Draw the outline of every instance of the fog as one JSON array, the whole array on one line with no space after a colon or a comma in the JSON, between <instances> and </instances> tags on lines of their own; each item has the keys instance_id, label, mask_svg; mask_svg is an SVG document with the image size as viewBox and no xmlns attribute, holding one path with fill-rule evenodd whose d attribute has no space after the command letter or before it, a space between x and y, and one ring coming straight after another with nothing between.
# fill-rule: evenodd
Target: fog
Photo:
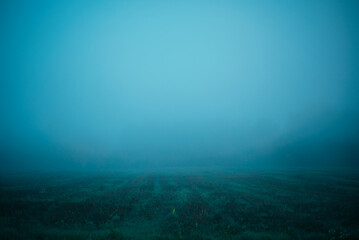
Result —
<instances>
[{"instance_id":1,"label":"fog","mask_svg":"<svg viewBox=\"0 0 359 240\"><path fill-rule=\"evenodd\" d=\"M2 171L55 170L110 170L134 168L229 167L358 167L359 149L359 40L359 4L354 1L118 1L1 1L0 6L0 96L1 102L0 167Z\"/></svg>"}]
</instances>

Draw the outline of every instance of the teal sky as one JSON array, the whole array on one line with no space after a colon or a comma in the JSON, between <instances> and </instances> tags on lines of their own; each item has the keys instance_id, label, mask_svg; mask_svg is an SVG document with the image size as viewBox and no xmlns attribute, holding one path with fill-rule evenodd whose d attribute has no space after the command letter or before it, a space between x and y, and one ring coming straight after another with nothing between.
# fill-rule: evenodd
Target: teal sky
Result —
<instances>
[{"instance_id":1,"label":"teal sky","mask_svg":"<svg viewBox=\"0 0 359 240\"><path fill-rule=\"evenodd\" d=\"M358 54L359 4L355 1L110 1L36 1L3 1L0 5L0 44L1 129L0 144L2 169L40 169L90 167L103 168L118 167L200 166L292 165L357 165L359 143L358 118Z\"/></svg>"}]
</instances>

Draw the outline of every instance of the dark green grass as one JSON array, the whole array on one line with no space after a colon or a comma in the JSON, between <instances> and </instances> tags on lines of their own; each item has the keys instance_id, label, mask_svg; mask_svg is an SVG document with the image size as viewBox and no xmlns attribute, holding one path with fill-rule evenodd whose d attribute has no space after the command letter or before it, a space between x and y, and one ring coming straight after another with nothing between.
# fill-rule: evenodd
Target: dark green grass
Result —
<instances>
[{"instance_id":1,"label":"dark green grass","mask_svg":"<svg viewBox=\"0 0 359 240\"><path fill-rule=\"evenodd\" d=\"M333 239L359 239L359 176L355 173L327 171L259 171L242 170L234 171L161 172L86 174L72 174L4 175L0 182L0 239L150 239Z\"/></svg>"}]
</instances>

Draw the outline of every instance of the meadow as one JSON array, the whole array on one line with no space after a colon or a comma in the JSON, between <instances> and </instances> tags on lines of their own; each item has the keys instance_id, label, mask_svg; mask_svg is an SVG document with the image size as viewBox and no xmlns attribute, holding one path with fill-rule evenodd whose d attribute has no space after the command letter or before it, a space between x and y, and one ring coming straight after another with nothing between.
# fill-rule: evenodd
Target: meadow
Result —
<instances>
[{"instance_id":1,"label":"meadow","mask_svg":"<svg viewBox=\"0 0 359 240\"><path fill-rule=\"evenodd\" d=\"M89 173L3 174L0 179L0 239L62 239L81 239L85 240L116 239L148 239L152 240L169 239L223 239L244 240L324 239L328 240L351 239L359 239L359 176L356 172L320 170L212 170L194 171L158 171Z\"/></svg>"}]
</instances>

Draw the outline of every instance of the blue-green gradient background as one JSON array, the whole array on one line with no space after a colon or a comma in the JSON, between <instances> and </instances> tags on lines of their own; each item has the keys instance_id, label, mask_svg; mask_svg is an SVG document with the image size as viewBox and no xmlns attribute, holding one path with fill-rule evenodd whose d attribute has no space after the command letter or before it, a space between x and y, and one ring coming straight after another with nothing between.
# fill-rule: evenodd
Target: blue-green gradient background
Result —
<instances>
[{"instance_id":1,"label":"blue-green gradient background","mask_svg":"<svg viewBox=\"0 0 359 240\"><path fill-rule=\"evenodd\" d=\"M0 2L0 91L1 104L0 165L2 170L116 169L136 167L240 166L322 166L327 167L358 166L359 148L358 53L359 5L357 1L122 1L5 1Z\"/></svg>"}]
</instances>

